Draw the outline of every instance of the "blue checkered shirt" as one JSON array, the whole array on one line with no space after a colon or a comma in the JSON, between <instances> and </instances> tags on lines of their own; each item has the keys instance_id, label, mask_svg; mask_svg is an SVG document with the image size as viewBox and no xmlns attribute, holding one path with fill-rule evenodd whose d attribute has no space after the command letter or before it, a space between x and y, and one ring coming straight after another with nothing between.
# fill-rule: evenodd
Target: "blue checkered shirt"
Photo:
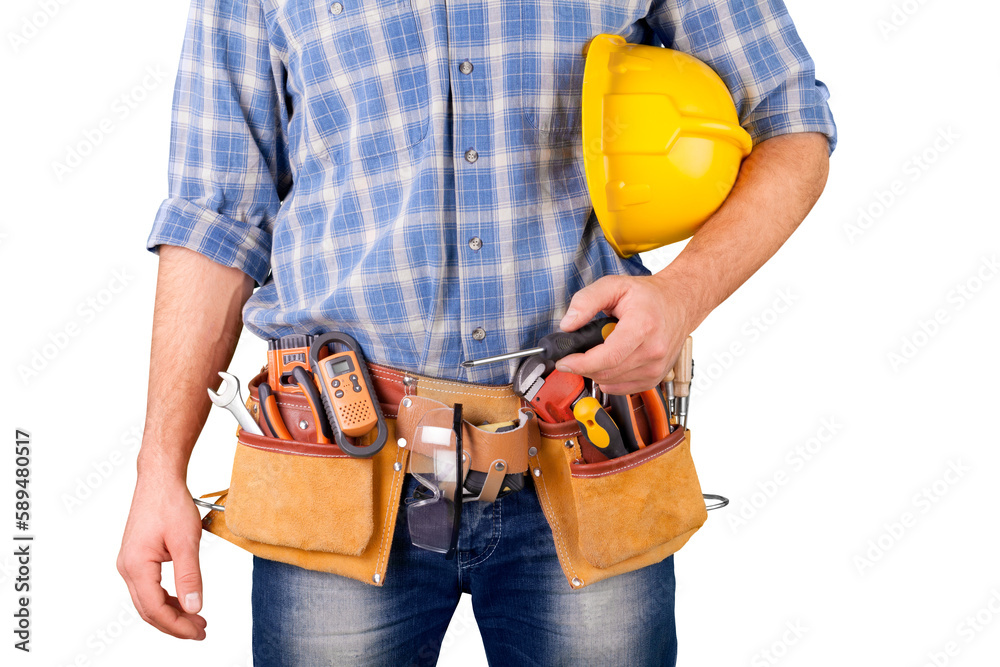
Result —
<instances>
[{"instance_id":1,"label":"blue checkered shirt","mask_svg":"<svg viewBox=\"0 0 1000 667\"><path fill-rule=\"evenodd\" d=\"M786 132L820 132L837 141L826 87L815 79L814 67L781 0L440 1L436 0L192 0L173 97L168 196L158 210L147 246L154 251L160 243L186 247L251 276L259 286L243 309L246 327L260 337L339 330L356 337L369 361L434 376L488 384L509 384L518 361L462 369L460 361L529 347L557 328L574 292L605 275L650 275L638 255L622 260L607 243L591 208L582 163L580 96L584 43L599 33L620 34L629 42L667 45L708 62L730 87L742 124L757 142Z\"/></svg>"}]
</instances>

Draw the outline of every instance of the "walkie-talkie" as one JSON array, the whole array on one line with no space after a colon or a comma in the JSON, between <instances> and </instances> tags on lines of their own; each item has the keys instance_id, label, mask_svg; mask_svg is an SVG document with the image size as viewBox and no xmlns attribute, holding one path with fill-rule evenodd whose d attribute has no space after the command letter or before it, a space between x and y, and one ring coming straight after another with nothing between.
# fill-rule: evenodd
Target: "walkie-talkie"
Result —
<instances>
[{"instance_id":1,"label":"walkie-talkie","mask_svg":"<svg viewBox=\"0 0 1000 667\"><path fill-rule=\"evenodd\" d=\"M387 440L388 430L359 345L351 336L341 332L330 332L314 337L309 353L309 362L320 390L324 406L330 426L334 433L336 443L342 451L354 457L365 458L373 456L381 450ZM376 439L366 447L353 444L353 439L367 434L378 427ZM345 346L346 350L338 351L333 348L335 343ZM321 357L328 348L329 354Z\"/></svg>"}]
</instances>

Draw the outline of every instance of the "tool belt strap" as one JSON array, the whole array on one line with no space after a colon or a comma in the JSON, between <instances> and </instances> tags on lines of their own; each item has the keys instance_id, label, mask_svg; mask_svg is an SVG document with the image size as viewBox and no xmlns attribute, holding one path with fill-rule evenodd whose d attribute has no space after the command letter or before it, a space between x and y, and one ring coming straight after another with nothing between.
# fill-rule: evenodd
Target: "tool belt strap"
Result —
<instances>
[{"instance_id":1,"label":"tool belt strap","mask_svg":"<svg viewBox=\"0 0 1000 667\"><path fill-rule=\"evenodd\" d=\"M504 461L507 474L525 473L528 469L529 450L538 448L540 440L538 420L532 411L522 408L519 412L520 424L514 429L497 433L481 429L463 419L463 450L470 454L470 469L488 473L497 460ZM412 442L413 434L423 415L430 410L445 408L452 409L448 405L431 398L412 395L404 398L400 403L396 424L397 445L409 448Z\"/></svg>"},{"instance_id":2,"label":"tool belt strap","mask_svg":"<svg viewBox=\"0 0 1000 667\"><path fill-rule=\"evenodd\" d=\"M539 420L512 391L510 386L491 387L435 378L393 369L368 362L367 366L384 416L389 419L397 417L396 434L397 442L386 446L397 446L399 437L411 443L413 430L423 413L436 408L451 408L455 402L463 403L466 419L463 430L463 447L471 454L470 469L488 473L491 464L498 459L505 461L510 475L528 471L528 449L539 446ZM278 393L276 399L282 418L289 428L296 430L296 438L311 443L316 442L315 427L306 398L300 394ZM248 383L250 409L259 409L258 385L267 379L266 367ZM472 424L485 422L517 421L522 416L522 424L515 429L494 433ZM444 402L431 397L417 395L417 391L425 391L448 401ZM402 401L410 398L410 407L404 409ZM523 418L526 412L531 419Z\"/></svg>"}]
</instances>

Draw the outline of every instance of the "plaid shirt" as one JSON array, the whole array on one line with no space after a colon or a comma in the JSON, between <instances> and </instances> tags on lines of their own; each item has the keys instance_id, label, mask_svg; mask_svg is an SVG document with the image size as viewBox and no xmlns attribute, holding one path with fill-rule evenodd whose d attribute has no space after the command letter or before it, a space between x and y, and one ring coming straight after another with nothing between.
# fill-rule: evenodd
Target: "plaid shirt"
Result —
<instances>
[{"instance_id":1,"label":"plaid shirt","mask_svg":"<svg viewBox=\"0 0 1000 667\"><path fill-rule=\"evenodd\" d=\"M463 370L460 361L529 347L556 329L573 293L604 275L650 275L638 256L620 259L607 243L592 210L583 173L579 101L586 41L600 33L621 34L628 42L667 45L707 61L730 87L742 124L757 142L782 133L815 131L837 139L825 85L815 79L813 65L781 0L510 0L506 2L415 0L192 0L173 98L168 197L159 207L147 246L184 246L248 274L260 285L244 308L245 326L260 337L339 330L356 337L367 360L432 376L490 384L509 384L518 360Z\"/></svg>"}]
</instances>

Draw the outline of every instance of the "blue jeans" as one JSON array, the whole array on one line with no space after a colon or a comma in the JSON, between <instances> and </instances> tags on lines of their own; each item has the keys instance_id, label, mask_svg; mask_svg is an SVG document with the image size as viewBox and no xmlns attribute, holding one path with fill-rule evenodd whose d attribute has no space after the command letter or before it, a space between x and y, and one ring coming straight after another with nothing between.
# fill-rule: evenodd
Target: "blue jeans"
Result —
<instances>
[{"instance_id":1,"label":"blue jeans","mask_svg":"<svg viewBox=\"0 0 1000 667\"><path fill-rule=\"evenodd\" d=\"M447 628L462 593L469 593L490 665L582 665L675 666L676 636L674 617L675 582L672 557L652 566L572 590L560 569L551 532L530 481L524 489L491 503L472 502L463 506L458 556L452 560L410 545L404 506L400 509L385 584L380 588L359 581L255 557L253 573L253 651L255 667L314 666L434 666ZM407 474L402 500L411 496L417 482Z\"/></svg>"}]
</instances>

